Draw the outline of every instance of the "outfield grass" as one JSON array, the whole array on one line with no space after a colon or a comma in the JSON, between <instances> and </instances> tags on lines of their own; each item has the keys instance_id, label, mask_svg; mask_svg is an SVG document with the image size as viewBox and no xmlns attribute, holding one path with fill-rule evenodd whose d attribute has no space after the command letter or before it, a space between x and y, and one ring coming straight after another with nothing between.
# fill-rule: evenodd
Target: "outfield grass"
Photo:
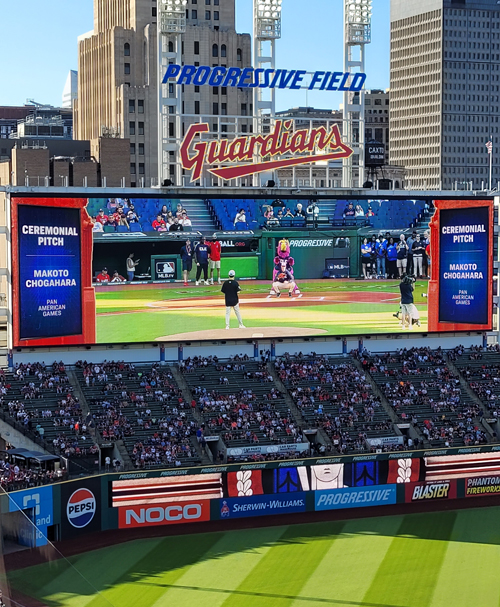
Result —
<instances>
[{"instance_id":1,"label":"outfield grass","mask_svg":"<svg viewBox=\"0 0 500 607\"><path fill-rule=\"evenodd\" d=\"M241 298L243 302L240 307L246 327L280 326L319 329L331 335L340 335L397 332L401 330L393 316L399 305L399 281L324 281L298 281L304 297L311 293L340 298L345 294L345 301L324 305L297 305L292 301L278 306L268 307L243 300L247 296L258 295L261 302L265 302L270 290L270 284L265 282L247 281L241 283L242 289ZM219 286L197 286L168 285L161 287L138 286L112 289L104 291L97 289L97 342L102 343L152 341L159 337L192 331L199 331L224 328L225 306ZM220 307L194 309L191 301L188 309L168 308L168 301L199 297L201 301L207 298L215 298L220 301ZM420 312L423 332L427 329L427 299L421 297L428 287L424 281L416 285L414 298ZM350 301L361 293L370 293L373 299L367 302ZM167 308L153 307L156 302L163 303ZM379 303L388 298L392 301L385 303Z\"/></svg>"},{"instance_id":2,"label":"outfield grass","mask_svg":"<svg viewBox=\"0 0 500 607\"><path fill-rule=\"evenodd\" d=\"M95 589L63 560L10 573L10 582L26 594L35 596L51 607L236 607L309 607L330 605L340 607L497 607L500 602L500 533L498 523L500 507L312 524L142 540L87 553L70 560Z\"/></svg>"}]
</instances>

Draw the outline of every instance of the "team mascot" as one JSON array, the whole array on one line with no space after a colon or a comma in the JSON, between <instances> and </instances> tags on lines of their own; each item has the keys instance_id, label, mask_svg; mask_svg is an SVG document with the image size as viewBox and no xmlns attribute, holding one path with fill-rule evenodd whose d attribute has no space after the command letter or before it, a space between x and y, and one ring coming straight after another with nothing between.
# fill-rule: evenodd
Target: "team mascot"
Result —
<instances>
[{"instance_id":1,"label":"team mascot","mask_svg":"<svg viewBox=\"0 0 500 607\"><path fill-rule=\"evenodd\" d=\"M294 258L290 256L290 244L288 239L284 238L278 242L277 251L277 255L274 259L273 280L275 284L277 275L281 273L285 268L293 277L294 273L293 269L294 263ZM295 294L300 294L300 290L294 281L294 288L293 290ZM277 295L277 291L272 287L270 293ZM284 261L286 265L282 265Z\"/></svg>"}]
</instances>

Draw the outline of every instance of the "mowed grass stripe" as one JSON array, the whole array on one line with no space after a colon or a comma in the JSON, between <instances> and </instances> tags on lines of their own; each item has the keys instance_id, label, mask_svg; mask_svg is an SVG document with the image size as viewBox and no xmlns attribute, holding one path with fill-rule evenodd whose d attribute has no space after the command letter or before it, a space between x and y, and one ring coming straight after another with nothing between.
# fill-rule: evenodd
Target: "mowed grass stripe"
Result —
<instances>
[{"instance_id":1,"label":"mowed grass stripe","mask_svg":"<svg viewBox=\"0 0 500 607\"><path fill-rule=\"evenodd\" d=\"M440 512L417 515L407 515L403 520L399 530L376 573L375 578L363 599L363 603L402 607L428 607L436 585L457 514L456 512Z\"/></svg>"},{"instance_id":2,"label":"mowed grass stripe","mask_svg":"<svg viewBox=\"0 0 500 607\"><path fill-rule=\"evenodd\" d=\"M329 550L336 537L343 528L344 523L322 523L315 525L297 525L289 527L277 543L273 546L245 580L237 587L236 592L223 603L223 607L288 607L292 605L297 595Z\"/></svg>"},{"instance_id":3,"label":"mowed grass stripe","mask_svg":"<svg viewBox=\"0 0 500 607\"><path fill-rule=\"evenodd\" d=\"M165 592L169 586L176 583L186 571L201 560L204 556L222 537L221 533L169 537L162 540L157 546L141 559L133 569L126 572L115 582L116 586L107 589L102 593L109 602L117 607L148 607L154 604ZM103 607L102 597L96 597L93 601L89 603L87 607Z\"/></svg>"},{"instance_id":4,"label":"mowed grass stripe","mask_svg":"<svg viewBox=\"0 0 500 607\"><path fill-rule=\"evenodd\" d=\"M50 563L16 571L9 574L9 578L15 588L26 594L41 598L49 607L62 605L74 607L84 607L91 603L99 606L107 604L100 596L95 604L96 589L102 591L109 586L119 582L123 575L124 570L134 570L147 555L157 547L161 539L139 541L132 544L122 544L100 550L83 553L70 559L74 566L64 559L59 559Z\"/></svg>"},{"instance_id":5,"label":"mowed grass stripe","mask_svg":"<svg viewBox=\"0 0 500 607\"><path fill-rule=\"evenodd\" d=\"M478 606L483 607L498 607L500 600L500 586L498 582L498 573L500 569L500 538L498 522L499 512L497 508L485 508L458 512L452 534L440 572L430 607L447 607L452 604L456 607Z\"/></svg>"},{"instance_id":6,"label":"mowed grass stripe","mask_svg":"<svg viewBox=\"0 0 500 607\"><path fill-rule=\"evenodd\" d=\"M312 598L327 600L334 600L337 607L351 607L363 598L370 586L385 555L390 547L394 537L401 525L402 517L382 517L372 519L351 521L346 523L340 534L331 545L330 549L324 556L299 593L299 597L303 597L308 600L298 599L292 603L292 607L318 606L325 603L311 601Z\"/></svg>"},{"instance_id":7,"label":"mowed grass stripe","mask_svg":"<svg viewBox=\"0 0 500 607\"><path fill-rule=\"evenodd\" d=\"M193 605L207 607L220 607L228 597L253 570L272 548L275 542L280 539L288 527L274 527L261 529L236 531L226 533L210 550L206 552L201 561L191 567L175 582L174 587L165 588L165 593L155 602L154 607L165 607L169 606L184 607Z\"/></svg>"}]
</instances>

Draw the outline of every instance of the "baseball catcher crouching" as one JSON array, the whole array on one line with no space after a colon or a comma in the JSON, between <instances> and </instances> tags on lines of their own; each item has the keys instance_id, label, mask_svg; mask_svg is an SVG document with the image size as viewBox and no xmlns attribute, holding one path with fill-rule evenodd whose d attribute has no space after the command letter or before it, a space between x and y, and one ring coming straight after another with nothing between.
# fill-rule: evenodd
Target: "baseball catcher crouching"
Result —
<instances>
[{"instance_id":1,"label":"baseball catcher crouching","mask_svg":"<svg viewBox=\"0 0 500 607\"><path fill-rule=\"evenodd\" d=\"M277 297L281 297L281 290L288 289L288 294L291 298L293 292L296 287L293 276L286 268L286 264L282 264L281 270L277 274L273 283L272 287L274 292L276 293Z\"/></svg>"}]
</instances>

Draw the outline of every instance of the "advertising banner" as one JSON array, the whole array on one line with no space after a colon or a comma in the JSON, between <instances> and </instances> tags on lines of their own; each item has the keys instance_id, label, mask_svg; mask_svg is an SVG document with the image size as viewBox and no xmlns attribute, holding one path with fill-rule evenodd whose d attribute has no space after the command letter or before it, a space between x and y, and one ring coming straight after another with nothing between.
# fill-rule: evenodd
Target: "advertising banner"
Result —
<instances>
[{"instance_id":1,"label":"advertising banner","mask_svg":"<svg viewBox=\"0 0 500 607\"><path fill-rule=\"evenodd\" d=\"M61 523L62 539L78 536L101 530L101 478L88 478L83 480L63 483L61 485Z\"/></svg>"},{"instance_id":2,"label":"advertising banner","mask_svg":"<svg viewBox=\"0 0 500 607\"><path fill-rule=\"evenodd\" d=\"M34 538L36 547L47 545L47 535L48 527L54 525L53 496L52 486L42 486L35 488L9 493L9 512L16 512L21 511L28 517L35 527L30 527L28 522L23 515L23 521L27 521L23 528L23 533L20 534L19 541L24 545L32 547Z\"/></svg>"},{"instance_id":3,"label":"advertising banner","mask_svg":"<svg viewBox=\"0 0 500 607\"><path fill-rule=\"evenodd\" d=\"M177 262L176 258L168 257L163 257L154 256L152 259L152 266L154 270L153 280L160 279L175 279L177 276Z\"/></svg>"},{"instance_id":4,"label":"advertising banner","mask_svg":"<svg viewBox=\"0 0 500 607\"><path fill-rule=\"evenodd\" d=\"M490 254L489 247L490 216L489 207L440 210L440 256L439 295L439 322L488 324L489 262Z\"/></svg>"},{"instance_id":5,"label":"advertising banner","mask_svg":"<svg viewBox=\"0 0 500 607\"><path fill-rule=\"evenodd\" d=\"M196 502L170 503L157 504L146 506L127 506L119 508L118 523L120 529L143 527L176 524L200 522L210 520L210 500Z\"/></svg>"},{"instance_id":6,"label":"advertising banner","mask_svg":"<svg viewBox=\"0 0 500 607\"><path fill-rule=\"evenodd\" d=\"M420 501L454 499L457 497L457 489L455 480L449 481L440 481L432 483L410 483L405 486L405 502L410 503Z\"/></svg>"},{"instance_id":7,"label":"advertising banner","mask_svg":"<svg viewBox=\"0 0 500 607\"><path fill-rule=\"evenodd\" d=\"M35 339L82 334L82 307L80 209L74 208L59 208L39 206L18 205L20 327L20 339Z\"/></svg>"},{"instance_id":8,"label":"advertising banner","mask_svg":"<svg viewBox=\"0 0 500 607\"><path fill-rule=\"evenodd\" d=\"M387 505L396 503L396 485L389 485L367 488L346 488L333 490L315 491L315 510L320 511L349 508Z\"/></svg>"},{"instance_id":9,"label":"advertising banner","mask_svg":"<svg viewBox=\"0 0 500 607\"><path fill-rule=\"evenodd\" d=\"M465 478L465 497L471 497L492 495L496 495L500 494L500 476L485 476L481 477Z\"/></svg>"},{"instance_id":10,"label":"advertising banner","mask_svg":"<svg viewBox=\"0 0 500 607\"><path fill-rule=\"evenodd\" d=\"M228 519L291 513L296 513L305 512L306 508L306 494L303 492L298 492L286 498L282 495L272 495L252 496L241 498L229 498L224 500L220 500L220 515L221 519Z\"/></svg>"},{"instance_id":11,"label":"advertising banner","mask_svg":"<svg viewBox=\"0 0 500 607\"><path fill-rule=\"evenodd\" d=\"M308 443L289 443L291 444L269 445L260 445L244 447L232 448L227 448L227 455L231 457L259 454L273 454L292 453L296 452L301 453L309 450L310 444Z\"/></svg>"}]
</instances>

